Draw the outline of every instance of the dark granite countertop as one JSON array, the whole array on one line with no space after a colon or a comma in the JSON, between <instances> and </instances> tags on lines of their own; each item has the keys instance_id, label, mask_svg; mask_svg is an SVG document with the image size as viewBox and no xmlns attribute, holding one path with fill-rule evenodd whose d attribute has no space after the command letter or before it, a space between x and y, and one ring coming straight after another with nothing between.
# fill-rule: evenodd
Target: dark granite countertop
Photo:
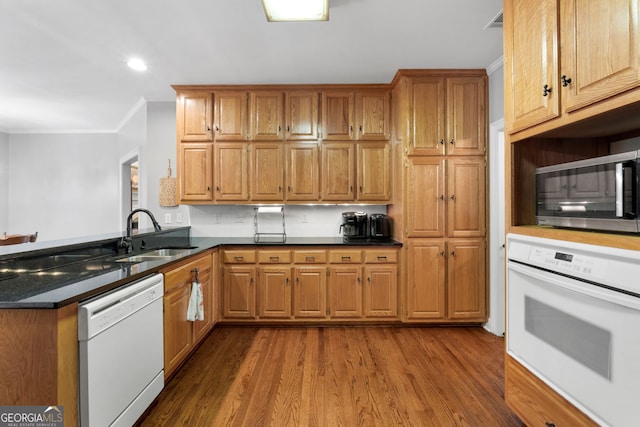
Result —
<instances>
[{"instance_id":1,"label":"dark granite countertop","mask_svg":"<svg viewBox=\"0 0 640 427\"><path fill-rule=\"evenodd\" d=\"M158 233L141 233L134 237L134 254L144 252L157 247L171 247L184 248L174 257L136 263L122 263L115 260L128 256L118 252L119 236L102 237L98 240L0 256L0 308L58 308L71 303L83 301L148 275L156 273L161 269L186 258L219 246L255 246L259 247L306 246L401 246L399 242L393 240L381 241L372 241L368 240L345 242L342 237L288 237L285 242L254 242L253 238L211 237L189 237L189 227L185 227Z\"/></svg>"}]
</instances>

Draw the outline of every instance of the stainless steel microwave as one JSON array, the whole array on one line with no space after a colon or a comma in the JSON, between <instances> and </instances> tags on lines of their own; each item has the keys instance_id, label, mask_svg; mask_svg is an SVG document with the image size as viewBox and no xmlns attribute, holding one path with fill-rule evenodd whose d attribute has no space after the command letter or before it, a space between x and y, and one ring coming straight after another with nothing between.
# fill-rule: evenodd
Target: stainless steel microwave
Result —
<instances>
[{"instance_id":1,"label":"stainless steel microwave","mask_svg":"<svg viewBox=\"0 0 640 427\"><path fill-rule=\"evenodd\" d=\"M640 159L640 150L550 166L536 168L536 215L538 224L574 228L638 233L640 230L638 220L639 199L638 192L638 163Z\"/></svg>"}]
</instances>

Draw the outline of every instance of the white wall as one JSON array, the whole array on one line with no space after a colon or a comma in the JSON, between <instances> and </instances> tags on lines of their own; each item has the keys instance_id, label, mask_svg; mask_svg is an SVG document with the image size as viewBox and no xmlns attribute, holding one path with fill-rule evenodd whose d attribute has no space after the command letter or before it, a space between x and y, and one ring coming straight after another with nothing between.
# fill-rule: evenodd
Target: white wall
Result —
<instances>
[{"instance_id":1,"label":"white wall","mask_svg":"<svg viewBox=\"0 0 640 427\"><path fill-rule=\"evenodd\" d=\"M9 144L9 135L4 133L0 132L0 235L4 232L12 234L8 228L8 214L9 192Z\"/></svg>"},{"instance_id":2,"label":"white wall","mask_svg":"<svg viewBox=\"0 0 640 427\"><path fill-rule=\"evenodd\" d=\"M489 123L493 123L503 118L504 118L504 71L503 66L504 59L501 57L487 68L489 89Z\"/></svg>"},{"instance_id":3,"label":"white wall","mask_svg":"<svg viewBox=\"0 0 640 427\"><path fill-rule=\"evenodd\" d=\"M18 134L10 136L9 145L10 172L9 189L8 223L11 233L27 234L39 231L38 241L54 240L112 232L119 228L117 213L118 199L118 170L115 134L61 134L45 135Z\"/></svg>"}]
</instances>

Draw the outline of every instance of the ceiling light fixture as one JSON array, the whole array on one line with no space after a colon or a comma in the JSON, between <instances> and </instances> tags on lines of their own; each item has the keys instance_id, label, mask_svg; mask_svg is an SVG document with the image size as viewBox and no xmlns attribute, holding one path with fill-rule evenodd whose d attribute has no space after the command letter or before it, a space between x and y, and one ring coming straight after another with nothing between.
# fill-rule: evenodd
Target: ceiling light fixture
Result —
<instances>
[{"instance_id":1,"label":"ceiling light fixture","mask_svg":"<svg viewBox=\"0 0 640 427\"><path fill-rule=\"evenodd\" d=\"M268 22L299 21L327 21L329 18L329 0L262 0Z\"/></svg>"},{"instance_id":2,"label":"ceiling light fixture","mask_svg":"<svg viewBox=\"0 0 640 427\"><path fill-rule=\"evenodd\" d=\"M147 66L141 59L137 58L131 58L127 63L128 66L133 69L137 71L143 71L147 70Z\"/></svg>"}]
</instances>

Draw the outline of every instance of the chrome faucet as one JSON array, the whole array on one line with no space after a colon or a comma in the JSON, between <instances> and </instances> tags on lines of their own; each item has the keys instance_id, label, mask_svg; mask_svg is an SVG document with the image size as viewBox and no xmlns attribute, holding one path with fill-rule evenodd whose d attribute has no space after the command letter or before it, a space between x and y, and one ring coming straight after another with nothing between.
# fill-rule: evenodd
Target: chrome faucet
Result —
<instances>
[{"instance_id":1,"label":"chrome faucet","mask_svg":"<svg viewBox=\"0 0 640 427\"><path fill-rule=\"evenodd\" d=\"M125 249L126 253L132 253L132 240L131 235L132 221L133 215L139 212L143 212L147 214L151 219L155 231L160 231L161 229L160 225L156 220L154 216L150 211L146 209L139 208L133 210L128 216L126 222L126 236L121 239L120 247Z\"/></svg>"}]
</instances>

